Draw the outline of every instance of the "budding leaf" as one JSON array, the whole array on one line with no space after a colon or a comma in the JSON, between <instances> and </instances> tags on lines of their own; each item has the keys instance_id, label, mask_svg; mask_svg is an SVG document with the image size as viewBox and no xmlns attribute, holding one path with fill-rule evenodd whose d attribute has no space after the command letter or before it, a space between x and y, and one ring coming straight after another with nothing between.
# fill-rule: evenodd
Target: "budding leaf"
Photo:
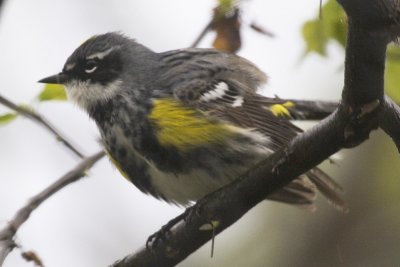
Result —
<instances>
[{"instance_id":1,"label":"budding leaf","mask_svg":"<svg viewBox=\"0 0 400 267\"><path fill-rule=\"evenodd\" d=\"M394 45L389 45L387 52L387 58L385 72L385 89L387 93L395 102L400 103L400 74L399 76L400 70L400 48Z\"/></svg>"},{"instance_id":2,"label":"budding leaf","mask_svg":"<svg viewBox=\"0 0 400 267\"><path fill-rule=\"evenodd\" d=\"M5 113L7 114L0 115L0 126L3 126L13 121L18 115L17 113Z\"/></svg>"},{"instance_id":3,"label":"budding leaf","mask_svg":"<svg viewBox=\"0 0 400 267\"><path fill-rule=\"evenodd\" d=\"M44 87L44 88L40 94L39 94L38 98L40 101L59 100L67 100L67 96L65 90L64 85L54 84L46 84Z\"/></svg>"},{"instance_id":4,"label":"budding leaf","mask_svg":"<svg viewBox=\"0 0 400 267\"><path fill-rule=\"evenodd\" d=\"M322 18L317 17L312 20L307 21L303 26L302 31L303 38L306 44L306 53L315 52L321 55L326 56L326 47L329 41L333 40L339 43L344 48L346 38L347 26L347 18L345 12L337 2L333 0L329 0L322 8Z\"/></svg>"}]
</instances>

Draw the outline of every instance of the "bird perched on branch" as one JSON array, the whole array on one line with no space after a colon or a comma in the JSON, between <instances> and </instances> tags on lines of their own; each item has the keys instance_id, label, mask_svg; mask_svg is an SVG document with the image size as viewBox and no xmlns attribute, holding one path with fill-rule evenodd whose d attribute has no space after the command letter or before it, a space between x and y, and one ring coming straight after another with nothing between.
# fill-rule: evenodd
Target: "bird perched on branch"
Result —
<instances>
[{"instance_id":1,"label":"bird perched on branch","mask_svg":"<svg viewBox=\"0 0 400 267\"><path fill-rule=\"evenodd\" d=\"M229 183L275 151L282 147L298 134L301 130L289 122L287 107L293 104L259 95L255 92L267 79L266 75L253 64L242 57L209 49L184 49L157 53L119 33L114 32L94 36L77 48L67 60L60 73L43 79L38 82L64 84L69 98L89 114L98 126L105 149L115 165L125 177L145 193L168 202L186 206ZM319 168L314 169L299 177L280 190L270 195L269 199L314 209L313 203L317 187L335 207L344 210L345 206L339 195L340 187Z\"/></svg>"}]
</instances>

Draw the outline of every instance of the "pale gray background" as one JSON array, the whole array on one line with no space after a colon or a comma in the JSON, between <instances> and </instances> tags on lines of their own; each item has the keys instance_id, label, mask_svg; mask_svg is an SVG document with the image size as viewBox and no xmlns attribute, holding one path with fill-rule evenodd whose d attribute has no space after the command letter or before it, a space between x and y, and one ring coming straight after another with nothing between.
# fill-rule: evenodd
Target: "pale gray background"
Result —
<instances>
[{"instance_id":1,"label":"pale gray background","mask_svg":"<svg viewBox=\"0 0 400 267\"><path fill-rule=\"evenodd\" d=\"M32 105L63 132L88 155L99 150L97 129L88 116L68 102L36 103L35 98L43 87L35 81L43 77L60 71L65 60L74 49L91 35L111 31L121 31L134 38L156 51L162 51L185 47L191 43L209 20L214 0L191 1L185 0L131 0L127 1L61 0L8 0L0 16L0 93L13 101ZM144 195L124 179L107 160L103 159L90 172L90 177L64 189L40 207L18 233L17 240L26 250L33 249L42 258L46 266L68 267L73 266L105 266L143 245L147 237L183 210ZM244 24L254 20L276 34L276 38L270 39L247 29L243 31L243 48L239 54L255 62L269 75L270 79L263 94L294 98L333 100L339 99L342 85L342 74L343 51L336 43L329 46L329 58L325 59L313 54L301 61L304 50L300 29L303 23L317 14L319 1L302 0L272 1L252 0L243 4ZM179 266L246 266L253 259L268 259L269 266L290 264L290 259L294 252L307 254L307 235L317 229L323 229L324 222L330 218L346 218L321 201L317 213L311 214L295 208L275 203L262 203L216 239L215 259L209 259L210 243ZM0 223L4 224L25 201L76 165L78 160L44 130L27 119L20 119L0 129ZM347 263L339 242L326 247L335 262ZM23 261L16 251L5 262L6 267L33 265ZM331 173L355 166L353 161L341 167L327 166ZM209 36L200 44L207 48L210 44L213 36ZM352 177L337 175L338 180L361 178L356 175ZM266 266L266 262L262 261L253 266ZM6 108L0 106L0 113L7 112Z\"/></svg>"}]
</instances>

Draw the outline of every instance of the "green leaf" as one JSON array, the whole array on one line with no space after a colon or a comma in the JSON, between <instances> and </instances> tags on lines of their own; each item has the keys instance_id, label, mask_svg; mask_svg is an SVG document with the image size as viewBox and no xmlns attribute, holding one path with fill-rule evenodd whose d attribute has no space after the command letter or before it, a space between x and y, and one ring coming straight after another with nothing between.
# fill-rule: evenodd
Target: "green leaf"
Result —
<instances>
[{"instance_id":1,"label":"green leaf","mask_svg":"<svg viewBox=\"0 0 400 267\"><path fill-rule=\"evenodd\" d=\"M7 114L0 115L0 126L3 126L13 121L18 115L17 113L5 113Z\"/></svg>"},{"instance_id":2,"label":"green leaf","mask_svg":"<svg viewBox=\"0 0 400 267\"><path fill-rule=\"evenodd\" d=\"M218 4L221 8L226 9L232 9L230 8L234 7L235 3L239 1L235 0L218 0Z\"/></svg>"},{"instance_id":3,"label":"green leaf","mask_svg":"<svg viewBox=\"0 0 400 267\"><path fill-rule=\"evenodd\" d=\"M327 41L328 41L322 25L323 24L317 21L308 21L303 25L302 32L303 37L306 41L307 46L306 49L306 53L311 52L315 52L321 55L325 55L325 49Z\"/></svg>"},{"instance_id":4,"label":"green leaf","mask_svg":"<svg viewBox=\"0 0 400 267\"><path fill-rule=\"evenodd\" d=\"M322 7L322 19L318 18L305 22L302 29L303 38L306 44L306 54L310 52L315 52L323 56L326 56L326 47L331 40L338 42L343 47L345 47L346 36L347 28L346 17L345 13L338 3L334 0L330 0ZM394 45L390 45L387 50L387 57L385 73L385 91L395 102L400 103L400 48Z\"/></svg>"},{"instance_id":5,"label":"green leaf","mask_svg":"<svg viewBox=\"0 0 400 267\"><path fill-rule=\"evenodd\" d=\"M322 18L318 17L312 20L307 21L303 26L302 31L303 38L306 43L306 53L315 52L321 55L326 56L326 47L331 40L337 41L340 45L344 47L346 38L347 27L346 23L346 16L344 11L338 3L334 0L329 0L322 8Z\"/></svg>"},{"instance_id":6,"label":"green leaf","mask_svg":"<svg viewBox=\"0 0 400 267\"><path fill-rule=\"evenodd\" d=\"M387 52L387 57L385 73L385 88L386 92L395 102L399 103L400 101L400 48L393 45L389 45Z\"/></svg>"},{"instance_id":7,"label":"green leaf","mask_svg":"<svg viewBox=\"0 0 400 267\"><path fill-rule=\"evenodd\" d=\"M67 97L64 86L63 85L55 84L46 84L44 87L43 91L39 94L38 98L40 101L57 100L65 100L68 98Z\"/></svg>"}]
</instances>

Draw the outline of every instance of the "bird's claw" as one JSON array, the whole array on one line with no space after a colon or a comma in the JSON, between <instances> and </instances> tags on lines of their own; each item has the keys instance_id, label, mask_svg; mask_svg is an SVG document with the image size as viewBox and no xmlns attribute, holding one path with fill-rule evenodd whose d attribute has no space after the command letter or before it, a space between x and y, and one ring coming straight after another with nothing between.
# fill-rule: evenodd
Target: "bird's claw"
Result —
<instances>
[{"instance_id":1,"label":"bird's claw","mask_svg":"<svg viewBox=\"0 0 400 267\"><path fill-rule=\"evenodd\" d=\"M163 226L162 226L160 230L156 232L149 236L146 242L146 247L147 249L156 247L159 243L161 241L165 242L167 240L166 238L172 228L176 225L182 220L186 222L191 222L189 221L192 216L200 216L200 213L201 209L200 205L197 204L193 206L186 209L185 212L173 219Z\"/></svg>"}]
</instances>

